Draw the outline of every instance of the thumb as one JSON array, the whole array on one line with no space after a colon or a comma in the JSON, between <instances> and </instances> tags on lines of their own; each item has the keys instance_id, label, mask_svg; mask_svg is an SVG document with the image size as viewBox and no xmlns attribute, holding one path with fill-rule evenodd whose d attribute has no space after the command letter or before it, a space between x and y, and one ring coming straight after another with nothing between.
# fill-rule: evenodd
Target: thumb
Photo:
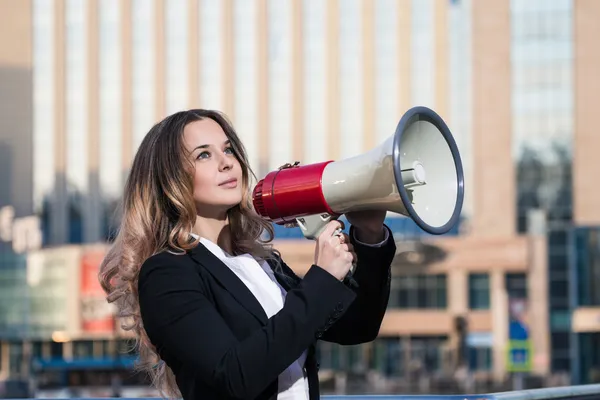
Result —
<instances>
[{"instance_id":1,"label":"thumb","mask_svg":"<svg viewBox=\"0 0 600 400\"><path fill-rule=\"evenodd\" d=\"M343 230L344 227L342 222L338 220L331 220L326 226L321 235L321 236L326 238L332 236L336 230L341 229Z\"/></svg>"}]
</instances>

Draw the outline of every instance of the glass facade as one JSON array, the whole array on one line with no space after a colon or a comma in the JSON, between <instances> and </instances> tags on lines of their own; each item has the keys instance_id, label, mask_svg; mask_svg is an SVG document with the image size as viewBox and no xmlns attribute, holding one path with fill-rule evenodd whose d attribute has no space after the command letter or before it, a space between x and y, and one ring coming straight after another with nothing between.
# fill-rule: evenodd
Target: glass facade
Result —
<instances>
[{"instance_id":1,"label":"glass facade","mask_svg":"<svg viewBox=\"0 0 600 400\"><path fill-rule=\"evenodd\" d=\"M0 339L11 340L49 339L53 332L67 330L67 312L68 306L67 299L71 291L69 278L72 274L72 253L48 252L32 253L28 255L16 254L8 250L0 251Z\"/></svg>"},{"instance_id":2,"label":"glass facade","mask_svg":"<svg viewBox=\"0 0 600 400\"><path fill-rule=\"evenodd\" d=\"M600 307L600 227L581 227L573 229L571 237L575 251L571 261L571 277L574 281L571 299L574 307ZM600 332L587 332L583 333L573 333L570 338L574 343L575 350L570 353L577 364L573 367L572 376L575 384L600 383Z\"/></svg>"},{"instance_id":3,"label":"glass facade","mask_svg":"<svg viewBox=\"0 0 600 400\"><path fill-rule=\"evenodd\" d=\"M567 234L572 220L572 150L573 128L573 6L572 0L537 0L533 1L511 0L511 50L512 72L513 154L517 167L517 224L519 232L527 232L527 214L530 209L543 209L546 213L548 221L549 304L551 339L551 364L553 372L565 372L570 369L569 346L569 302L568 245Z\"/></svg>"},{"instance_id":4,"label":"glass facade","mask_svg":"<svg viewBox=\"0 0 600 400\"><path fill-rule=\"evenodd\" d=\"M16 254L7 246L0 243L0 337L13 339L26 337L29 330L29 293L26 278L27 271L26 266L26 256L21 254Z\"/></svg>"},{"instance_id":5,"label":"glass facade","mask_svg":"<svg viewBox=\"0 0 600 400\"><path fill-rule=\"evenodd\" d=\"M51 337L53 332L66 330L68 325L68 299L72 289L69 278L73 273L73 262L72 253L47 252L43 253L33 253L28 256L27 265L27 281L29 306L27 312L29 319L28 337L39 340Z\"/></svg>"}]
</instances>

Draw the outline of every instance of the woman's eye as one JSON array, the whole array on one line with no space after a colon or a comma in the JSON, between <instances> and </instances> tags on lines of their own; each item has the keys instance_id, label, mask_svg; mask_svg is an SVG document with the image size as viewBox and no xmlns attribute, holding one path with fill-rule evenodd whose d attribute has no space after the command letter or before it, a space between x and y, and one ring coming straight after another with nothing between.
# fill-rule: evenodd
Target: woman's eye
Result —
<instances>
[{"instance_id":1,"label":"woman's eye","mask_svg":"<svg viewBox=\"0 0 600 400\"><path fill-rule=\"evenodd\" d=\"M233 148L231 147L229 147L225 149L225 153L228 154L229 154L233 155L234 153Z\"/></svg>"},{"instance_id":2,"label":"woman's eye","mask_svg":"<svg viewBox=\"0 0 600 400\"><path fill-rule=\"evenodd\" d=\"M207 151L204 151L198 154L197 159L204 159L209 157L210 155L211 154Z\"/></svg>"}]
</instances>

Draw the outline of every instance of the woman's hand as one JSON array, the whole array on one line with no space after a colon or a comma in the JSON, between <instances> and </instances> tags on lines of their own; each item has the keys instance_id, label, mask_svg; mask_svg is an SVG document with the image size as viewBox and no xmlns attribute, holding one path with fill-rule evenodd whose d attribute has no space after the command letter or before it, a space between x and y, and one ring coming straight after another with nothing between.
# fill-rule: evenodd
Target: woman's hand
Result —
<instances>
[{"instance_id":1,"label":"woman's hand","mask_svg":"<svg viewBox=\"0 0 600 400\"><path fill-rule=\"evenodd\" d=\"M324 269L339 280L342 280L347 274L356 258L352 244L350 243L348 235L342 232L335 234L338 229L342 229L345 227L341 221L335 220L328 223L324 230L318 237L316 241L315 254L315 264Z\"/></svg>"},{"instance_id":2,"label":"woman's hand","mask_svg":"<svg viewBox=\"0 0 600 400\"><path fill-rule=\"evenodd\" d=\"M355 227L356 231L356 238L361 242L369 244L374 244L379 243L385 239L385 232L383 226L387 211L377 210L366 210L364 211L359 211L349 212L345 214L349 223Z\"/></svg>"}]
</instances>

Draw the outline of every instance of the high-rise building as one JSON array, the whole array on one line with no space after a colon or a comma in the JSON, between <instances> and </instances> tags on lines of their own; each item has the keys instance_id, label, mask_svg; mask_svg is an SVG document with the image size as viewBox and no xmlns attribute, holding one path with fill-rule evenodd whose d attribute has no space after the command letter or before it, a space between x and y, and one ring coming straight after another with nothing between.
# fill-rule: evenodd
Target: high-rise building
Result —
<instances>
[{"instance_id":1,"label":"high-rise building","mask_svg":"<svg viewBox=\"0 0 600 400\"><path fill-rule=\"evenodd\" d=\"M14 10L12 1L1 1L0 6L4 16L3 21L7 34L0 39L0 90L1 94L0 121L0 182L2 186L0 193L0 206L13 205L15 217L22 217L31 215L33 211L33 165L34 155L32 151L33 137L33 117L34 101L33 88L34 82L32 73L33 69L32 26L32 4L26 0Z\"/></svg>"},{"instance_id":2,"label":"high-rise building","mask_svg":"<svg viewBox=\"0 0 600 400\"><path fill-rule=\"evenodd\" d=\"M573 227L569 233L569 303L571 307L571 359L576 361L571 365L573 380L578 383L598 382L600 378L600 258L600 243L598 236L600 221L600 192L593 184L600 168L595 152L600 144L600 138L596 133L596 111L594 105L600 89L600 77L597 73L600 68L600 46L595 39L600 33L600 27L594 22L600 15L600 4L591 0L576 0L573 12L575 39L573 49L574 56L573 75L574 94L573 99L574 130L572 167L573 173Z\"/></svg>"}]
</instances>

